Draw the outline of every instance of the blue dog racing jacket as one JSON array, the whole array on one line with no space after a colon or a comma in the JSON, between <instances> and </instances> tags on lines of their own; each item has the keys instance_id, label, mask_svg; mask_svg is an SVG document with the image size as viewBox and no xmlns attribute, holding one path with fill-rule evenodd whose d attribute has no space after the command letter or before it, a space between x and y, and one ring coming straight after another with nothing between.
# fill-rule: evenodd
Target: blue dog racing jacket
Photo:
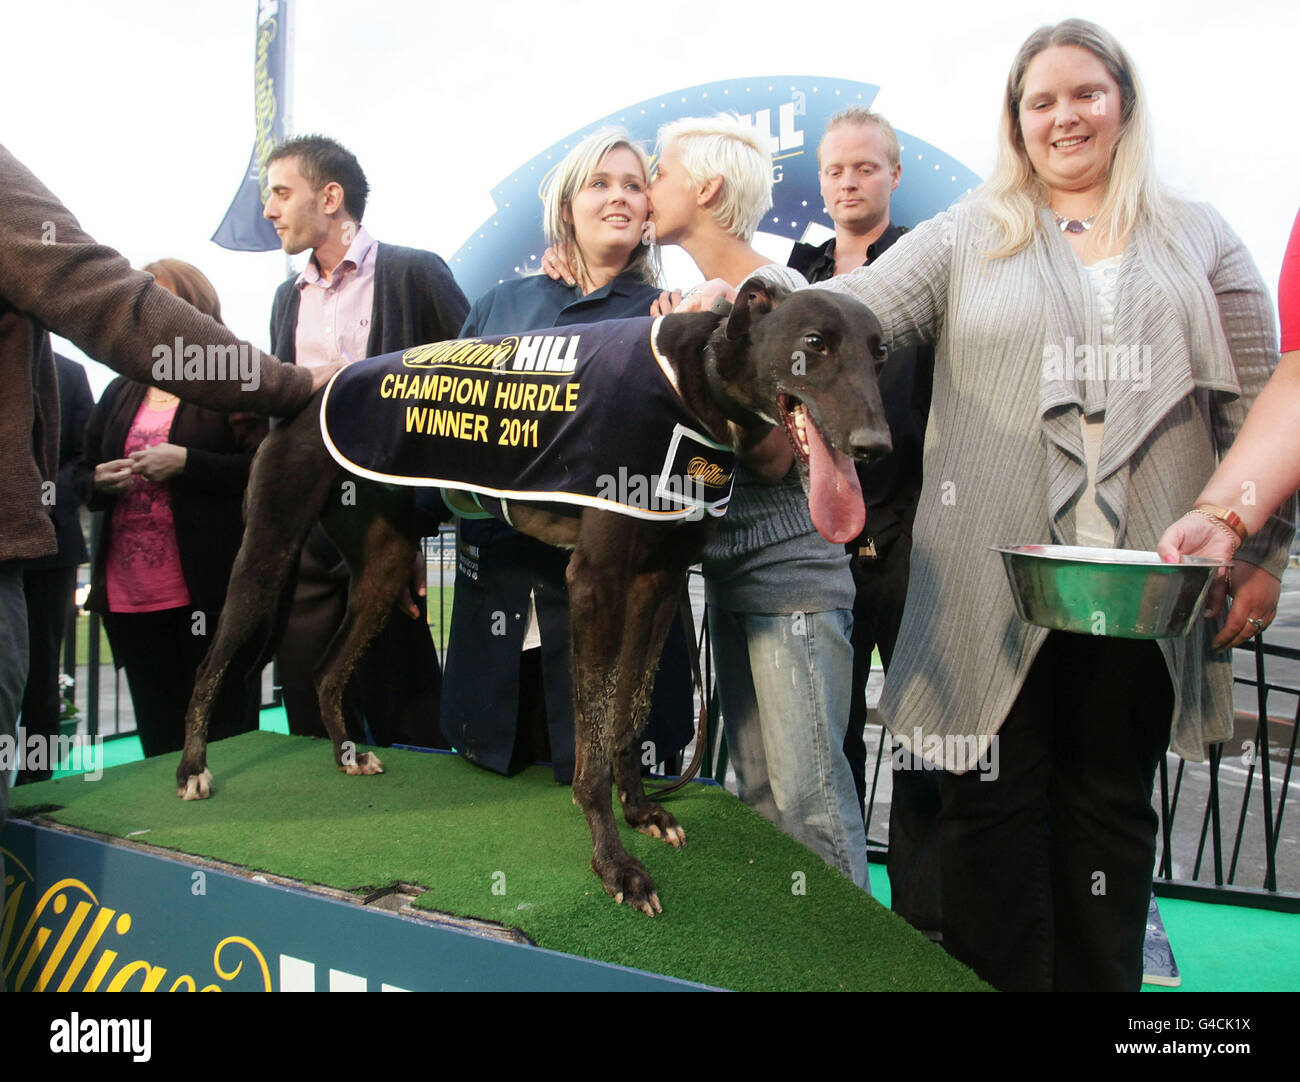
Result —
<instances>
[{"instance_id":1,"label":"blue dog racing jacket","mask_svg":"<svg viewBox=\"0 0 1300 1082\"><path fill-rule=\"evenodd\" d=\"M735 465L732 450L706 436L680 396L672 369L654 346L658 320L648 317L429 344L359 362L339 371L326 389L321 415L322 435L333 458L352 473L381 482L459 490L510 500L596 507L645 519L668 520L726 513Z\"/></svg>"}]
</instances>

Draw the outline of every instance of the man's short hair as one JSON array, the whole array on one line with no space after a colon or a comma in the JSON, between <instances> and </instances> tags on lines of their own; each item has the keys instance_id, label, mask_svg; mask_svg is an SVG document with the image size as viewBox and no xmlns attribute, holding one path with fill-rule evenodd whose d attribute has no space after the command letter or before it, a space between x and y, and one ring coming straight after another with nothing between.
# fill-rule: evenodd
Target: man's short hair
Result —
<instances>
[{"instance_id":1,"label":"man's short hair","mask_svg":"<svg viewBox=\"0 0 1300 1082\"><path fill-rule=\"evenodd\" d=\"M822 137L823 143L827 134L838 128L851 125L864 126L875 126L881 134L890 168L896 168L900 163L900 147L897 135L889 121L882 115L861 106L852 106L833 115L828 122ZM821 166L821 141L818 145L818 165Z\"/></svg>"},{"instance_id":2,"label":"man's short hair","mask_svg":"<svg viewBox=\"0 0 1300 1082\"><path fill-rule=\"evenodd\" d=\"M772 161L766 138L755 129L735 116L723 113L711 118L684 118L663 126L658 133L661 147L671 141L675 142L680 166L695 186L703 186L715 177L721 177L722 185L713 208L715 220L722 229L749 243L766 212L772 205Z\"/></svg>"},{"instance_id":3,"label":"man's short hair","mask_svg":"<svg viewBox=\"0 0 1300 1082\"><path fill-rule=\"evenodd\" d=\"M268 165L274 161L292 158L297 160L299 171L316 192L332 182L340 184L344 194L344 208L350 217L359 223L362 219L370 187L356 157L334 139L319 134L310 134L292 138L278 145L268 158Z\"/></svg>"}]
</instances>

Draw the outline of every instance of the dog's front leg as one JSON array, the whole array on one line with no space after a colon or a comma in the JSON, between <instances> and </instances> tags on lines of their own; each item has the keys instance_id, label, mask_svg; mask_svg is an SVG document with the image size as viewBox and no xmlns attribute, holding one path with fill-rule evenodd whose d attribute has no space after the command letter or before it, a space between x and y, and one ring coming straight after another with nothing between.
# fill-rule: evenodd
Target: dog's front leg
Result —
<instances>
[{"instance_id":1,"label":"dog's front leg","mask_svg":"<svg viewBox=\"0 0 1300 1082\"><path fill-rule=\"evenodd\" d=\"M186 739L177 773L177 795L188 801L210 797L213 779L206 763L208 718L225 682L231 675L242 676L268 659L283 628L283 616L291 599L299 552L326 499L337 470L326 452L319 431L319 395L296 418L272 431L257 452L251 469L244 505L245 529L213 641L199 668L186 715Z\"/></svg>"},{"instance_id":2,"label":"dog's front leg","mask_svg":"<svg viewBox=\"0 0 1300 1082\"><path fill-rule=\"evenodd\" d=\"M575 800L586 817L593 843L592 867L610 896L651 916L662 910L652 879L640 861L627 852L619 836L610 802L615 760L625 748L619 738L617 720L621 708L627 708L630 684L621 668L620 651L628 581L625 549L621 559L616 546L601 544L593 556L580 540L568 567L573 668L576 768L573 788Z\"/></svg>"}]
</instances>

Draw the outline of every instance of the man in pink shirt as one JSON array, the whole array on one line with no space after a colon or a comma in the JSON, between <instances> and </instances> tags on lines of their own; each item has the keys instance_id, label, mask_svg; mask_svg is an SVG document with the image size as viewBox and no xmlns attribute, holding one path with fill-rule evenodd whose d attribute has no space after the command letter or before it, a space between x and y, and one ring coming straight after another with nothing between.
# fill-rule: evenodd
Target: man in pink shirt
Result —
<instances>
[{"instance_id":1,"label":"man in pink shirt","mask_svg":"<svg viewBox=\"0 0 1300 1082\"><path fill-rule=\"evenodd\" d=\"M280 359L307 366L353 361L429 342L456 338L469 306L443 260L433 253L377 243L361 225L369 188L357 158L332 139L311 134L290 140L273 151L268 164L269 197L263 214L273 223L286 253L312 252L304 271L277 289L271 320L272 347ZM377 744L444 745L436 720L441 679L437 656L424 619L396 613L360 662L343 705L350 738L365 741L364 720ZM349 573L337 552L318 526L304 546L293 604L278 659L290 730L296 734L325 736L314 689L314 672L345 613Z\"/></svg>"}]
</instances>

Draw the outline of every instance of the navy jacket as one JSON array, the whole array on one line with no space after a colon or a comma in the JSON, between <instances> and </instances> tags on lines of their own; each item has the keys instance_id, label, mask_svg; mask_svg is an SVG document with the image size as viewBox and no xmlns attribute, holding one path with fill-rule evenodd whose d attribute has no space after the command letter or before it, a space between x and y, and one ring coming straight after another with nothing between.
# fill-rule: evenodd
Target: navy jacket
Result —
<instances>
[{"instance_id":1,"label":"navy jacket","mask_svg":"<svg viewBox=\"0 0 1300 1082\"><path fill-rule=\"evenodd\" d=\"M467 759L503 774L511 765L519 704L519 658L526 626L530 590L534 597L541 636L541 659L553 769L557 782L571 782L575 763L566 571L569 553L550 547L492 520L459 521L455 604L444 671L441 723L445 735ZM507 281L475 301L462 330L463 338L648 315L658 290L626 274L584 298L573 288L542 275ZM674 621L654 690L654 700L644 739L655 741L658 760L675 753L689 741L692 731L690 674L678 621Z\"/></svg>"}]
</instances>

